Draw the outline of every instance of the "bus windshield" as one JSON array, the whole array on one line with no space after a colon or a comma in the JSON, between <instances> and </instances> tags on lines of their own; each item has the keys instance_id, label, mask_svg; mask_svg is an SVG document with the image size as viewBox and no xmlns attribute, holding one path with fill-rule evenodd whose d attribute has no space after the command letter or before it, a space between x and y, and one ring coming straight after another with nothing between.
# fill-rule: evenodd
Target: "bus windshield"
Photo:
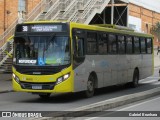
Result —
<instances>
[{"instance_id":1,"label":"bus windshield","mask_svg":"<svg viewBox=\"0 0 160 120\"><path fill-rule=\"evenodd\" d=\"M51 66L66 65L70 63L69 37L67 36L57 36L53 35L51 36L31 36L15 37L14 42L14 56L15 56L13 60L14 63L19 65L23 65L40 66Z\"/></svg>"}]
</instances>

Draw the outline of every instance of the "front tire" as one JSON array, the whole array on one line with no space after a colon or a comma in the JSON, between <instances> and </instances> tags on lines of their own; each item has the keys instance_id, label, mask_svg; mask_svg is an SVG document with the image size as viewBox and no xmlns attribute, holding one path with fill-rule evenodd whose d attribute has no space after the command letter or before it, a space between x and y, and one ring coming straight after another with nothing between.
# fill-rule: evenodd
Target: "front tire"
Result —
<instances>
[{"instance_id":1,"label":"front tire","mask_svg":"<svg viewBox=\"0 0 160 120\"><path fill-rule=\"evenodd\" d=\"M95 77L92 75L90 75L87 82L87 90L85 92L85 97L88 98L89 98L93 96L95 91Z\"/></svg>"}]
</instances>

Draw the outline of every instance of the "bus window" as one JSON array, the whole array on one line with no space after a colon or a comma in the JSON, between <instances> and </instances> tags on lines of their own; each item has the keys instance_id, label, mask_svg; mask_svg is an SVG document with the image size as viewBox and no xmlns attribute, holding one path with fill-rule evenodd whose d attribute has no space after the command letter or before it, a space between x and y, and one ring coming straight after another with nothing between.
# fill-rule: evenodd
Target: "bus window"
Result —
<instances>
[{"instance_id":1,"label":"bus window","mask_svg":"<svg viewBox=\"0 0 160 120\"><path fill-rule=\"evenodd\" d=\"M15 56L18 58L16 59L25 58L26 54L25 56L25 38L21 37L15 37L14 43L15 47Z\"/></svg>"},{"instance_id":2,"label":"bus window","mask_svg":"<svg viewBox=\"0 0 160 120\"><path fill-rule=\"evenodd\" d=\"M118 36L118 53L123 54L125 53L125 40L124 36Z\"/></svg>"},{"instance_id":3,"label":"bus window","mask_svg":"<svg viewBox=\"0 0 160 120\"><path fill-rule=\"evenodd\" d=\"M147 44L147 53L151 54L152 52L152 39L151 38L147 38L147 42L146 40Z\"/></svg>"},{"instance_id":4,"label":"bus window","mask_svg":"<svg viewBox=\"0 0 160 120\"><path fill-rule=\"evenodd\" d=\"M77 46L78 44L77 49L77 56L79 57L83 57L84 55L84 39L80 38L77 40Z\"/></svg>"},{"instance_id":5,"label":"bus window","mask_svg":"<svg viewBox=\"0 0 160 120\"><path fill-rule=\"evenodd\" d=\"M139 55L140 51L140 45L139 38L138 37L134 37L134 53L137 54L138 53Z\"/></svg>"},{"instance_id":6,"label":"bus window","mask_svg":"<svg viewBox=\"0 0 160 120\"><path fill-rule=\"evenodd\" d=\"M98 47L100 55L101 54L106 54L107 52L107 34L99 34Z\"/></svg>"},{"instance_id":7,"label":"bus window","mask_svg":"<svg viewBox=\"0 0 160 120\"><path fill-rule=\"evenodd\" d=\"M145 38L140 38L141 49L141 53L145 54L146 52L146 43Z\"/></svg>"},{"instance_id":8,"label":"bus window","mask_svg":"<svg viewBox=\"0 0 160 120\"><path fill-rule=\"evenodd\" d=\"M87 53L90 54L96 54L97 52L97 36L95 32L88 32L87 35Z\"/></svg>"},{"instance_id":9,"label":"bus window","mask_svg":"<svg viewBox=\"0 0 160 120\"><path fill-rule=\"evenodd\" d=\"M133 52L133 46L132 41L132 37L127 36L126 39L126 53L128 54L132 54Z\"/></svg>"},{"instance_id":10,"label":"bus window","mask_svg":"<svg viewBox=\"0 0 160 120\"><path fill-rule=\"evenodd\" d=\"M111 54L113 54L117 53L117 47L116 36L112 34L109 34L109 41L108 39L109 43L109 51L107 51Z\"/></svg>"}]
</instances>

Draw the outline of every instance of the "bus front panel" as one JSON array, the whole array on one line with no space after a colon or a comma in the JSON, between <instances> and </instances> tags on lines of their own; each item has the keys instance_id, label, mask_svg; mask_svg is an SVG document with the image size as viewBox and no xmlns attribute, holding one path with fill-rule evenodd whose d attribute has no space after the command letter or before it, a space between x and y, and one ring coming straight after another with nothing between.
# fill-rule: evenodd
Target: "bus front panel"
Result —
<instances>
[{"instance_id":1,"label":"bus front panel","mask_svg":"<svg viewBox=\"0 0 160 120\"><path fill-rule=\"evenodd\" d=\"M74 74L72 70L71 71L72 67L71 66L62 71L52 75L30 75L22 74L16 71L14 67L13 68L13 74L12 76L13 88L15 91L30 92L36 92L40 93L44 92L49 93L60 93L69 92L73 92L73 80Z\"/></svg>"}]
</instances>

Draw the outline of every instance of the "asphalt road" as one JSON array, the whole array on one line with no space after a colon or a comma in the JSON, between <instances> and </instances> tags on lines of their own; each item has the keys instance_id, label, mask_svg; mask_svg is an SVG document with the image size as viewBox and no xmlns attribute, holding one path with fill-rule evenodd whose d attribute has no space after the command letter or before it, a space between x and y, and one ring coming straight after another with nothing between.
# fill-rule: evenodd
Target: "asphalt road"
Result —
<instances>
[{"instance_id":1,"label":"asphalt road","mask_svg":"<svg viewBox=\"0 0 160 120\"><path fill-rule=\"evenodd\" d=\"M140 81L140 86L137 88L127 88L123 86L116 86L99 89L96 93L94 97L90 98L87 99L82 97L80 93L76 94L58 95L52 95L50 99L48 100L43 100L38 97L40 96L29 94L31 93L24 93L16 92L4 93L0 94L0 111L59 111L70 110L70 111L76 108L80 107L94 103L114 98L125 95L127 95L135 93L140 92L158 87L160 87L160 83L158 80L158 69L156 69L155 72L154 76L152 76L146 79Z\"/></svg>"}]
</instances>

